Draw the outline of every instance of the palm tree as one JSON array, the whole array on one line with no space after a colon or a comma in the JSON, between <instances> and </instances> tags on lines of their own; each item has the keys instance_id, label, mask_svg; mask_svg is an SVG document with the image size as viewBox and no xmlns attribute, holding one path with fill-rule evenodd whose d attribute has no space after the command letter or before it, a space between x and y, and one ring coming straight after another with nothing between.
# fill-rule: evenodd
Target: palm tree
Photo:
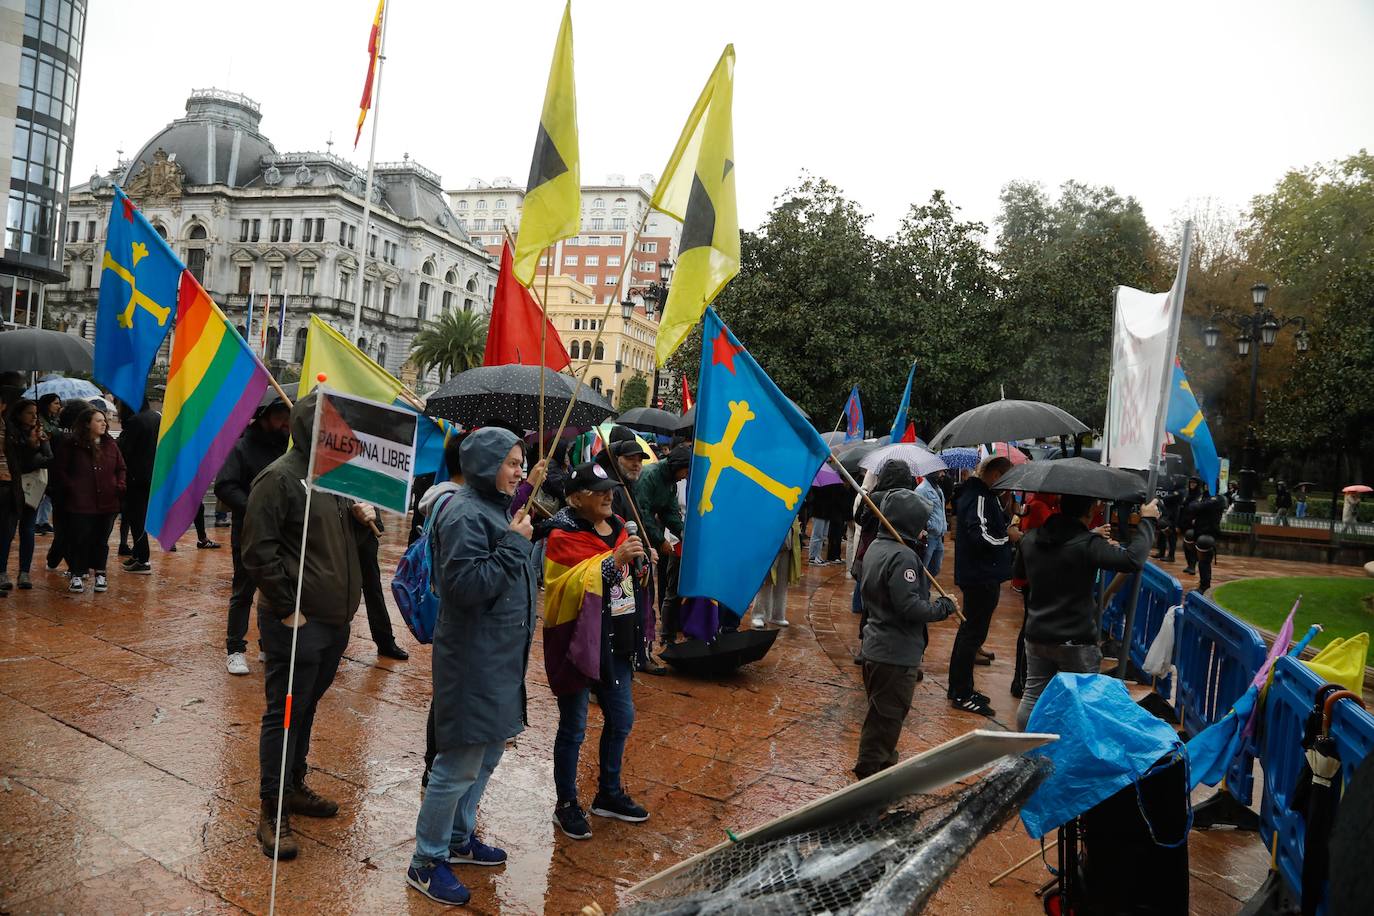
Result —
<instances>
[{"instance_id":1,"label":"palm tree","mask_svg":"<svg viewBox=\"0 0 1374 916\"><path fill-rule=\"evenodd\" d=\"M410 357L422 377L431 369L437 369L441 383L450 376L480 365L483 357L487 332L487 321L477 313L464 310L449 310L441 313L437 320L418 333L412 342Z\"/></svg>"}]
</instances>

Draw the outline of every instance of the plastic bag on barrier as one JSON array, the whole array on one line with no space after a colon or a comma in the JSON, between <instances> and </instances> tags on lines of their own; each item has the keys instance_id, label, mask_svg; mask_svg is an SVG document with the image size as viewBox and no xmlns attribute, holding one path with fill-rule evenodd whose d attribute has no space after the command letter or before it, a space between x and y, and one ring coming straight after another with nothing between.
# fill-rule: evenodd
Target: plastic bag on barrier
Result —
<instances>
[{"instance_id":1,"label":"plastic bag on barrier","mask_svg":"<svg viewBox=\"0 0 1374 916\"><path fill-rule=\"evenodd\" d=\"M1362 693L1364 674L1370 638L1368 633L1361 633L1348 639L1338 637L1334 639L1311 659L1302 662L1326 682L1336 683L1357 694Z\"/></svg>"},{"instance_id":2,"label":"plastic bag on barrier","mask_svg":"<svg viewBox=\"0 0 1374 916\"><path fill-rule=\"evenodd\" d=\"M1155 677L1163 677L1168 675L1171 667L1174 647L1174 636L1175 618L1181 607L1176 605L1172 607L1166 612L1155 640L1151 643L1142 667L1143 672Z\"/></svg>"},{"instance_id":3,"label":"plastic bag on barrier","mask_svg":"<svg viewBox=\"0 0 1374 916\"><path fill-rule=\"evenodd\" d=\"M1134 703L1122 681L1104 675L1059 673L1049 684L1035 706L1026 731L1059 734L1059 740L1028 753L1050 758L1055 769L1021 808L1021 819L1030 836L1039 838L1141 778L1166 754L1181 751L1182 743L1172 728Z\"/></svg>"}]
</instances>

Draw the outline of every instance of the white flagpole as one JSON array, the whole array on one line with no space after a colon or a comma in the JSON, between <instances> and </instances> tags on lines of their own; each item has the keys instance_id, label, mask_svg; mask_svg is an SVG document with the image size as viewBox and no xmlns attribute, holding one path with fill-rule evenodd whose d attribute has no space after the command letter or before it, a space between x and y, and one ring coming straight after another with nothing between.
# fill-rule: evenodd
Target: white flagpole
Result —
<instances>
[{"instance_id":1,"label":"white flagpole","mask_svg":"<svg viewBox=\"0 0 1374 916\"><path fill-rule=\"evenodd\" d=\"M1161 443L1166 425L1171 384L1183 309L1189 263L1191 255L1193 225L1190 220L1184 223L1179 266L1170 295L1172 313L1166 350L1167 358L1162 368L1161 393L1153 434L1147 478L1146 499L1153 500L1157 483ZM1133 575L1125 615L1122 641L1116 673L1117 678L1125 679L1129 668L1132 633L1138 604L1143 572L1138 572Z\"/></svg>"},{"instance_id":2,"label":"white flagpole","mask_svg":"<svg viewBox=\"0 0 1374 916\"><path fill-rule=\"evenodd\" d=\"M283 726L282 747L272 863L271 889L269 903L269 916L275 912L275 898L277 886L281 822L285 791L286 768L289 746L290 721L294 681L294 670L299 630L304 623L300 615L305 558L313 489L313 457L319 426L321 395L317 396L316 406L312 420L311 439L306 477L307 492L298 563L298 578L293 615L288 619L292 632ZM324 391L324 385L319 385L318 390Z\"/></svg>"},{"instance_id":3,"label":"white flagpole","mask_svg":"<svg viewBox=\"0 0 1374 916\"><path fill-rule=\"evenodd\" d=\"M360 331L366 276L365 271L368 253L370 219L375 169L375 153L379 122L383 71L385 59L385 40L390 11L393 0L388 0L383 9L378 46L376 79L371 110L372 120L369 155L362 216L362 241L359 258L358 285L352 331L351 343L356 345Z\"/></svg>"}]
</instances>

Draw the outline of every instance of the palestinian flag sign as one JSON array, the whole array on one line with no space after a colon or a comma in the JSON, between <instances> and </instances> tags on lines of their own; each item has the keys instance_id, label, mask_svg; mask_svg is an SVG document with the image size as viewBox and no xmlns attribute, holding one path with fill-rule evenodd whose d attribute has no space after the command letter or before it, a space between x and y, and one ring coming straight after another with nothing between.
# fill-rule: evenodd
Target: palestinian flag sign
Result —
<instances>
[{"instance_id":1,"label":"palestinian flag sign","mask_svg":"<svg viewBox=\"0 0 1374 916\"><path fill-rule=\"evenodd\" d=\"M316 489L347 497L401 514L408 510L410 485L412 477L418 415L412 411L349 395L320 386L316 412L310 467L310 485Z\"/></svg>"}]
</instances>

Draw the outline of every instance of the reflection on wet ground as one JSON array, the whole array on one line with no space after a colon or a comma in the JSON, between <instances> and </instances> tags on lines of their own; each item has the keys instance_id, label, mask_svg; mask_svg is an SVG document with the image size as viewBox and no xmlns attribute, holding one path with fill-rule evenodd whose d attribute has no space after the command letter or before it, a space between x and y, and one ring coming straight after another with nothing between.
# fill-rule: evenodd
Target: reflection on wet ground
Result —
<instances>
[{"instance_id":1,"label":"reflection on wet ground","mask_svg":"<svg viewBox=\"0 0 1374 916\"><path fill-rule=\"evenodd\" d=\"M35 589L0 600L0 897L5 912L266 912L270 866L256 844L257 728L263 705L260 667L251 651L252 675L234 678L224 671L223 636L230 569L229 551L198 551L184 538L179 552L155 557L152 577L112 573L109 593L71 595L57 574L37 572ZM558 710L543 681L538 640L531 666L530 727L509 750L489 786L478 820L483 840L508 849L511 863L498 869L459 869L473 892L471 910L484 913L572 913L594 900L612 912L632 884L723 839L726 829L746 828L848 783L864 704L858 668L851 663L857 621L849 611L851 582L839 566L809 569L791 595L788 627L766 659L721 682L645 677L635 683L637 716L625 763L626 788L653 813L641 826L593 818L594 839L576 843L557 833L550 818L554 795L550 757ZM346 659L314 725L312 786L342 803L339 818L296 821L301 857L282 866L278 903L282 912L389 912L438 910L402 882L419 804L430 651L414 644L392 611L410 662L378 661L360 613ZM929 909L937 913L1040 913L1033 891L1047 876L1036 863L989 889L987 880L1038 848L1013 819L964 861ZM1267 855L1255 835L1196 832L1191 843L1194 913L1232 913L1265 877ZM925 672L899 751L907 755L989 722L947 708L944 684L953 626L934 626ZM1015 720L1009 685L1020 599L1006 590L986 647L998 656L991 667L978 669L979 687L993 698L999 726ZM1263 574L1323 574L1328 567L1224 557L1216 579ZM592 712L581 776L583 798L593 795L599 713ZM394 568L402 544L393 538L383 545L383 569Z\"/></svg>"}]
</instances>

